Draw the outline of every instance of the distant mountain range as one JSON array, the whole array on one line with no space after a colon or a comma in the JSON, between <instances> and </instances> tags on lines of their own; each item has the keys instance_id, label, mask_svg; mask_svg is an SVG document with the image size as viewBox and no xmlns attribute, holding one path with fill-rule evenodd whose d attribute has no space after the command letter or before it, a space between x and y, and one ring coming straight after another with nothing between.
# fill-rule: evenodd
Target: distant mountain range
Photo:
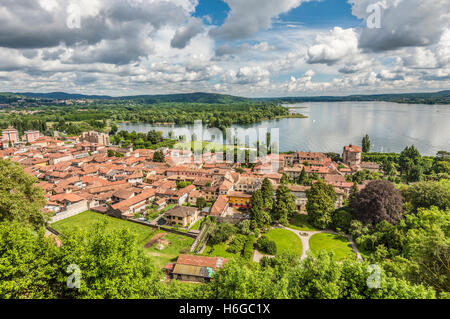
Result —
<instances>
[{"instance_id":1,"label":"distant mountain range","mask_svg":"<svg viewBox=\"0 0 450 319\"><path fill-rule=\"evenodd\" d=\"M402 103L446 104L450 104L450 90L431 93L413 93L391 94L363 95L337 96L292 97L258 98L248 98L212 93L200 93L202 92L184 94L146 95L114 97L103 95L94 95L72 94L63 92L41 93L0 93L0 98L7 99L22 97L58 100L86 99L103 100L132 100L137 102L150 104L183 102L188 103L217 103L222 104L239 102L260 101L268 102L273 101L288 103L317 102L333 102L356 101L384 101Z\"/></svg>"}]
</instances>

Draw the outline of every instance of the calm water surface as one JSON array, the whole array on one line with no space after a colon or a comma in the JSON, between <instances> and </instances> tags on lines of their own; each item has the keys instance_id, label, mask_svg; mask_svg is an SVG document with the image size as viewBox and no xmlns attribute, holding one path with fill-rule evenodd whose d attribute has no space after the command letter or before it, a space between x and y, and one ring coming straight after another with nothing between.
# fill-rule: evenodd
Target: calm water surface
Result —
<instances>
[{"instance_id":1,"label":"calm water surface","mask_svg":"<svg viewBox=\"0 0 450 319\"><path fill-rule=\"evenodd\" d=\"M321 103L306 103L290 105L292 107L302 107L293 111L307 115L307 119L292 118L266 121L248 126L242 125L234 125L232 129L242 141L253 147L258 137L258 129L265 128L272 132L272 142L276 141L277 131L272 129L279 129L279 152L294 151L342 152L342 147L351 143L360 146L363 135L369 134L372 144L372 151L387 152L401 152L406 146L415 145L423 155L435 155L437 151L442 150L450 151L450 106L440 105L399 104L386 102L339 102ZM164 132L165 137L172 130L176 136L185 135L190 137L194 131L194 125L178 126L169 125L165 126L146 124L125 123L121 125L120 129L145 133L153 129ZM195 131L197 136L203 135L203 140L222 141L222 136L219 130L205 128ZM261 136L265 134L263 129Z\"/></svg>"}]
</instances>

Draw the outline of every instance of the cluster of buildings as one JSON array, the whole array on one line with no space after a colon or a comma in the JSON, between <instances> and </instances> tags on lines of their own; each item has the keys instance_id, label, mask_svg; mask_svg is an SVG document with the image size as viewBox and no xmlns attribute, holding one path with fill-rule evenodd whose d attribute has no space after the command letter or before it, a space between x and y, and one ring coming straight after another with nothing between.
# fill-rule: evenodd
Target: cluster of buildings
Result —
<instances>
[{"instance_id":1,"label":"cluster of buildings","mask_svg":"<svg viewBox=\"0 0 450 319\"><path fill-rule=\"evenodd\" d=\"M262 182L265 178L269 179L276 190L284 174L296 180L304 169L308 176L320 177L335 188L338 198L335 207L340 207L344 199L349 196L353 184L345 180L347 175L370 166L371 170L379 170L378 164L361 162L361 148L352 144L343 148L343 163L335 163L323 153L308 152L268 155L259 159L257 165L252 169L242 168L239 163L226 163L222 161L223 153L204 153L201 161L193 161L194 153L184 150L159 149L165 156L165 163L153 162L154 150L142 149L120 149L110 146L109 137L105 134L94 132L87 132L78 137L61 139L42 136L36 131L26 131L23 138L26 143L20 143L17 130L8 129L2 131L2 142L5 147L0 151L0 158L8 158L24 166L27 173L36 177L47 198L46 210L54 213L54 221L85 211L89 209L121 218L132 218L151 209L160 210L171 204L174 208L166 212L166 221L170 224L185 227L194 222L201 214L226 218L236 214L245 219L245 212L240 215L237 212L248 210L251 206L252 193L261 188ZM298 210L304 210L307 199L306 194L309 186L288 185L296 200ZM210 208L200 211L195 207L200 197L211 203ZM108 157L109 149L122 153L123 157Z\"/></svg>"}]
</instances>

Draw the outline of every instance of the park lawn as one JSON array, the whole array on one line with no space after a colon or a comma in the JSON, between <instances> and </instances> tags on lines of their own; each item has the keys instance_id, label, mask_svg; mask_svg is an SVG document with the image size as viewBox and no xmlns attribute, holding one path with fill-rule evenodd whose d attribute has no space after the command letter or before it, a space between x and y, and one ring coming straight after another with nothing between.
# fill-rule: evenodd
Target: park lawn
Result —
<instances>
[{"instance_id":1,"label":"park lawn","mask_svg":"<svg viewBox=\"0 0 450 319\"><path fill-rule=\"evenodd\" d=\"M275 241L277 248L277 254L284 252L292 252L301 255L302 253L302 244L300 238L294 233L288 230L284 229L272 229L264 235L270 240Z\"/></svg>"},{"instance_id":2,"label":"park lawn","mask_svg":"<svg viewBox=\"0 0 450 319\"><path fill-rule=\"evenodd\" d=\"M188 237L169 233L162 238L166 239L170 241L170 245L162 250L156 249L156 245L150 248L143 247L150 241L153 236L164 231L154 229L150 227L112 217L91 211L85 212L55 223L50 226L62 233L66 233L77 229L86 229L101 221L107 221L107 228L120 229L129 229L137 238L138 244L153 260L158 267L162 268L168 263L175 260L180 253L180 251L186 249L188 250L195 239Z\"/></svg>"},{"instance_id":3,"label":"park lawn","mask_svg":"<svg viewBox=\"0 0 450 319\"><path fill-rule=\"evenodd\" d=\"M297 213L291 218L290 223L288 227L294 229L302 231L316 231L317 229L312 226L308 221L308 216L303 214L299 214Z\"/></svg>"},{"instance_id":4,"label":"park lawn","mask_svg":"<svg viewBox=\"0 0 450 319\"><path fill-rule=\"evenodd\" d=\"M50 226L62 233L70 232L76 229L84 229L89 228L98 223L106 221L107 223L107 228L114 229L127 229L136 236L139 245L143 246L156 234L161 231L159 231L146 226L112 217L91 211L87 211L71 217L57 222Z\"/></svg>"},{"instance_id":5,"label":"park lawn","mask_svg":"<svg viewBox=\"0 0 450 319\"><path fill-rule=\"evenodd\" d=\"M171 233L167 233L163 238L169 241L171 243L167 247L162 250L156 249L156 244L149 248L144 248L144 251L153 259L155 263L158 267L163 268L166 264L171 262L175 262L180 253L188 253L189 249L193 243L195 239L189 237L175 234Z\"/></svg>"},{"instance_id":6,"label":"park lawn","mask_svg":"<svg viewBox=\"0 0 450 319\"><path fill-rule=\"evenodd\" d=\"M344 236L326 233L319 233L311 237L309 242L311 251L316 253L320 250L332 251L335 253L334 260L338 261L347 258L356 258L356 254L354 252L348 239Z\"/></svg>"}]
</instances>

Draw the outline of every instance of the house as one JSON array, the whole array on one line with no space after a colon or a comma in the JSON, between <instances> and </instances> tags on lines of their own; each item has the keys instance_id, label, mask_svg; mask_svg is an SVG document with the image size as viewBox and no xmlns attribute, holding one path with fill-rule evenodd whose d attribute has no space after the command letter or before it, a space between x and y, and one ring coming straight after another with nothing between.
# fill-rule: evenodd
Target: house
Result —
<instances>
[{"instance_id":1,"label":"house","mask_svg":"<svg viewBox=\"0 0 450 319\"><path fill-rule=\"evenodd\" d=\"M362 170L368 170L368 171L377 173L381 172L381 166L379 164L372 162L361 162L361 166L360 166Z\"/></svg>"},{"instance_id":2,"label":"house","mask_svg":"<svg viewBox=\"0 0 450 319\"><path fill-rule=\"evenodd\" d=\"M221 216L221 217L225 216L229 207L228 197L224 195L220 195L214 204L211 208L210 213L211 216Z\"/></svg>"},{"instance_id":3,"label":"house","mask_svg":"<svg viewBox=\"0 0 450 319\"><path fill-rule=\"evenodd\" d=\"M151 189L146 189L140 194L118 203L110 206L109 213L114 216L119 218L126 217L133 217L137 213L144 211L149 203L155 198L155 190Z\"/></svg>"},{"instance_id":4,"label":"house","mask_svg":"<svg viewBox=\"0 0 450 319\"><path fill-rule=\"evenodd\" d=\"M306 209L307 199L306 192L312 187L308 186L292 185L288 185L288 187L291 191L291 192L295 197L296 206L297 210L301 211L305 211Z\"/></svg>"},{"instance_id":5,"label":"house","mask_svg":"<svg viewBox=\"0 0 450 319\"><path fill-rule=\"evenodd\" d=\"M239 209L250 209L251 207L251 201L252 195L242 192L234 191L230 191L227 196L228 196L229 201L230 205Z\"/></svg>"},{"instance_id":6,"label":"house","mask_svg":"<svg viewBox=\"0 0 450 319\"><path fill-rule=\"evenodd\" d=\"M186 227L192 223L198 218L199 214L198 209L194 207L193 207L178 206L174 208L165 213L165 216L167 221L169 225L181 225L182 227Z\"/></svg>"},{"instance_id":7,"label":"house","mask_svg":"<svg viewBox=\"0 0 450 319\"><path fill-rule=\"evenodd\" d=\"M77 213L87 211L89 208L88 201L84 198L78 195L71 193L65 193L52 196L50 198L47 208L55 212L63 212ZM56 206L59 206L59 210L57 211Z\"/></svg>"},{"instance_id":8,"label":"house","mask_svg":"<svg viewBox=\"0 0 450 319\"><path fill-rule=\"evenodd\" d=\"M174 192L174 194L170 197L169 201L172 203L179 205L183 205L188 199L189 194L194 191L195 191L195 187L194 185L190 185L186 187L185 187Z\"/></svg>"},{"instance_id":9,"label":"house","mask_svg":"<svg viewBox=\"0 0 450 319\"><path fill-rule=\"evenodd\" d=\"M343 162L345 165L352 166L359 166L361 165L362 151L361 147L350 144L349 146L345 146L343 150Z\"/></svg>"},{"instance_id":10,"label":"house","mask_svg":"<svg viewBox=\"0 0 450 319\"><path fill-rule=\"evenodd\" d=\"M197 205L197 201L198 199L203 197L202 193L200 191L196 190L195 190L191 192L188 197L188 202L192 205Z\"/></svg>"},{"instance_id":11,"label":"house","mask_svg":"<svg viewBox=\"0 0 450 319\"><path fill-rule=\"evenodd\" d=\"M176 263L166 265L165 269L170 278L184 281L201 282L209 282L214 272L223 267L229 260L219 257L192 256L190 255L180 255Z\"/></svg>"},{"instance_id":12,"label":"house","mask_svg":"<svg viewBox=\"0 0 450 319\"><path fill-rule=\"evenodd\" d=\"M261 180L258 178L252 177L248 177L240 176L239 180L238 181L234 186L234 190L238 191L239 192L243 192L252 193L261 188L262 184Z\"/></svg>"}]
</instances>

